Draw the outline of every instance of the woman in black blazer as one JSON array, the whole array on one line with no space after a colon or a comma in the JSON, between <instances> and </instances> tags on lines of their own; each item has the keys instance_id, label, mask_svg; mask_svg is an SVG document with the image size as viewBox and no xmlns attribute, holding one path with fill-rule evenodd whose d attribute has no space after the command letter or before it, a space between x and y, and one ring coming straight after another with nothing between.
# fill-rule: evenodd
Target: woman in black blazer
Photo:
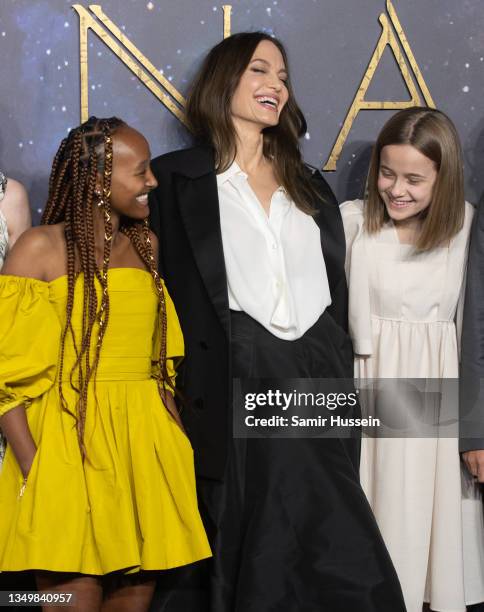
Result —
<instances>
[{"instance_id":1,"label":"woman in black blazer","mask_svg":"<svg viewBox=\"0 0 484 612\"><path fill-rule=\"evenodd\" d=\"M177 384L186 398L181 415L194 449L201 511L215 553L208 581L209 601L193 608L212 612L247 611L314 612L318 611L397 612L405 610L397 578L358 480L359 439L276 438L234 439L232 432L232 378L353 378L352 349L346 333L347 297L344 270L345 238L337 201L319 172L310 170L302 162L297 139L307 130L305 120L295 101L287 76L287 57L280 42L263 33L241 33L226 39L209 52L193 85L187 107L187 120L204 145L160 156L151 165L159 185L151 197L151 223L160 240L161 271L178 312L186 343L186 357Z\"/></svg>"}]
</instances>

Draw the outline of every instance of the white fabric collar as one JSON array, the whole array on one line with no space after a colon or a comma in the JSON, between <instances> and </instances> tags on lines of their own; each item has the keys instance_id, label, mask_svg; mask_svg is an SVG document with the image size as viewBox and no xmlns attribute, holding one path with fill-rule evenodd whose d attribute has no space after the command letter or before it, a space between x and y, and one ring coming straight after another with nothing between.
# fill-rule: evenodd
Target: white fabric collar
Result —
<instances>
[{"instance_id":1,"label":"white fabric collar","mask_svg":"<svg viewBox=\"0 0 484 612\"><path fill-rule=\"evenodd\" d=\"M217 184L218 186L222 185L228 181L230 181L233 177L238 175L243 177L247 179L248 175L240 169L238 165L234 160L228 169L221 173L217 175Z\"/></svg>"},{"instance_id":2,"label":"white fabric collar","mask_svg":"<svg viewBox=\"0 0 484 612\"><path fill-rule=\"evenodd\" d=\"M240 176L246 179L248 178L248 175L240 168L235 159L228 169L221 173L216 175L217 185L220 186L224 184L232 179L236 176ZM275 193L281 193L286 194L286 190L283 186L279 186Z\"/></svg>"}]
</instances>

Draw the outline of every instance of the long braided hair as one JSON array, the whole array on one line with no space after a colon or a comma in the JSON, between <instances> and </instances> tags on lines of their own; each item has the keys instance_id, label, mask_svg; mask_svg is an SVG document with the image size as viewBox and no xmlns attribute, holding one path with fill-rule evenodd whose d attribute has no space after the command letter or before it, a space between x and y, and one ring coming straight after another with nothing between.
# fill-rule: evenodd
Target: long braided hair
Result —
<instances>
[{"instance_id":1,"label":"long braided hair","mask_svg":"<svg viewBox=\"0 0 484 612\"><path fill-rule=\"evenodd\" d=\"M108 286L108 272L113 231L111 220L111 180L113 157L113 134L126 123L117 118L100 119L91 116L86 122L70 131L68 136L62 142L55 156L50 177L48 200L41 220L41 224L55 224L63 222L67 253L67 271L68 293L66 311L66 322L62 333L58 381L62 409L72 415L76 420L77 433L82 456L86 457L84 439L89 383L95 381L102 345L109 319L110 305ZM160 396L165 404L165 384L174 391L174 385L168 374L166 364L166 343L167 321L165 297L162 282L157 271L150 238L148 223L121 218L120 229L129 239L153 278L158 298L158 317L161 337L157 379ZM70 386L78 394L74 411L69 408L63 390L65 344L69 334L72 340L76 358L69 374ZM72 323L75 284L79 274L83 275L83 301L81 334L76 337ZM103 267L97 266L94 224L96 204L102 209L104 221ZM98 336L93 356L91 349L91 339L96 323ZM103 177L102 194L97 193L98 175ZM100 304L96 290L96 282L100 284L101 292Z\"/></svg>"}]
</instances>

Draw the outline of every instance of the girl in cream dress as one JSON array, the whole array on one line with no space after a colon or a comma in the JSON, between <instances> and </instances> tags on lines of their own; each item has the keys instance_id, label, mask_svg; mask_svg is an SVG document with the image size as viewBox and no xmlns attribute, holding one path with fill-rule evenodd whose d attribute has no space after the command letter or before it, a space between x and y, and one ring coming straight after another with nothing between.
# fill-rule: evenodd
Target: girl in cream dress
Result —
<instances>
[{"instance_id":1,"label":"girl in cream dress","mask_svg":"<svg viewBox=\"0 0 484 612\"><path fill-rule=\"evenodd\" d=\"M347 243L347 272L349 287L349 322L355 353L355 376L360 379L402 378L457 379L459 374L459 324L473 207L464 201L461 157L458 137L450 120L441 112L429 109L413 108L396 113L385 125L375 145L370 166L366 200L347 201L341 207ZM482 503L478 487L461 465L456 434L452 437L364 438L362 447L361 480L398 574L409 612L420 612L425 601L431 609L446 612L464 612L467 605L484 601L484 532ZM403 401L396 392L391 407L396 411ZM389 419L397 423L399 415L394 413Z\"/></svg>"}]
</instances>

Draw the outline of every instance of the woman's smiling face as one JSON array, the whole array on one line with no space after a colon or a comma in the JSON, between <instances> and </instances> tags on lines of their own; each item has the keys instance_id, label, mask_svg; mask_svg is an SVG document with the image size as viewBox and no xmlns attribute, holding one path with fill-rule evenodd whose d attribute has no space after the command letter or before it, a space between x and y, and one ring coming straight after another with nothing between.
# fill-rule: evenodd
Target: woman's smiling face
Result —
<instances>
[{"instance_id":1,"label":"woman's smiling face","mask_svg":"<svg viewBox=\"0 0 484 612\"><path fill-rule=\"evenodd\" d=\"M254 123L262 129L278 124L280 115L288 99L288 92L286 87L287 71L282 54L275 44L267 40L262 40L258 45L247 67L242 75L232 98L231 107L232 117L236 126L246 122Z\"/></svg>"}]
</instances>

